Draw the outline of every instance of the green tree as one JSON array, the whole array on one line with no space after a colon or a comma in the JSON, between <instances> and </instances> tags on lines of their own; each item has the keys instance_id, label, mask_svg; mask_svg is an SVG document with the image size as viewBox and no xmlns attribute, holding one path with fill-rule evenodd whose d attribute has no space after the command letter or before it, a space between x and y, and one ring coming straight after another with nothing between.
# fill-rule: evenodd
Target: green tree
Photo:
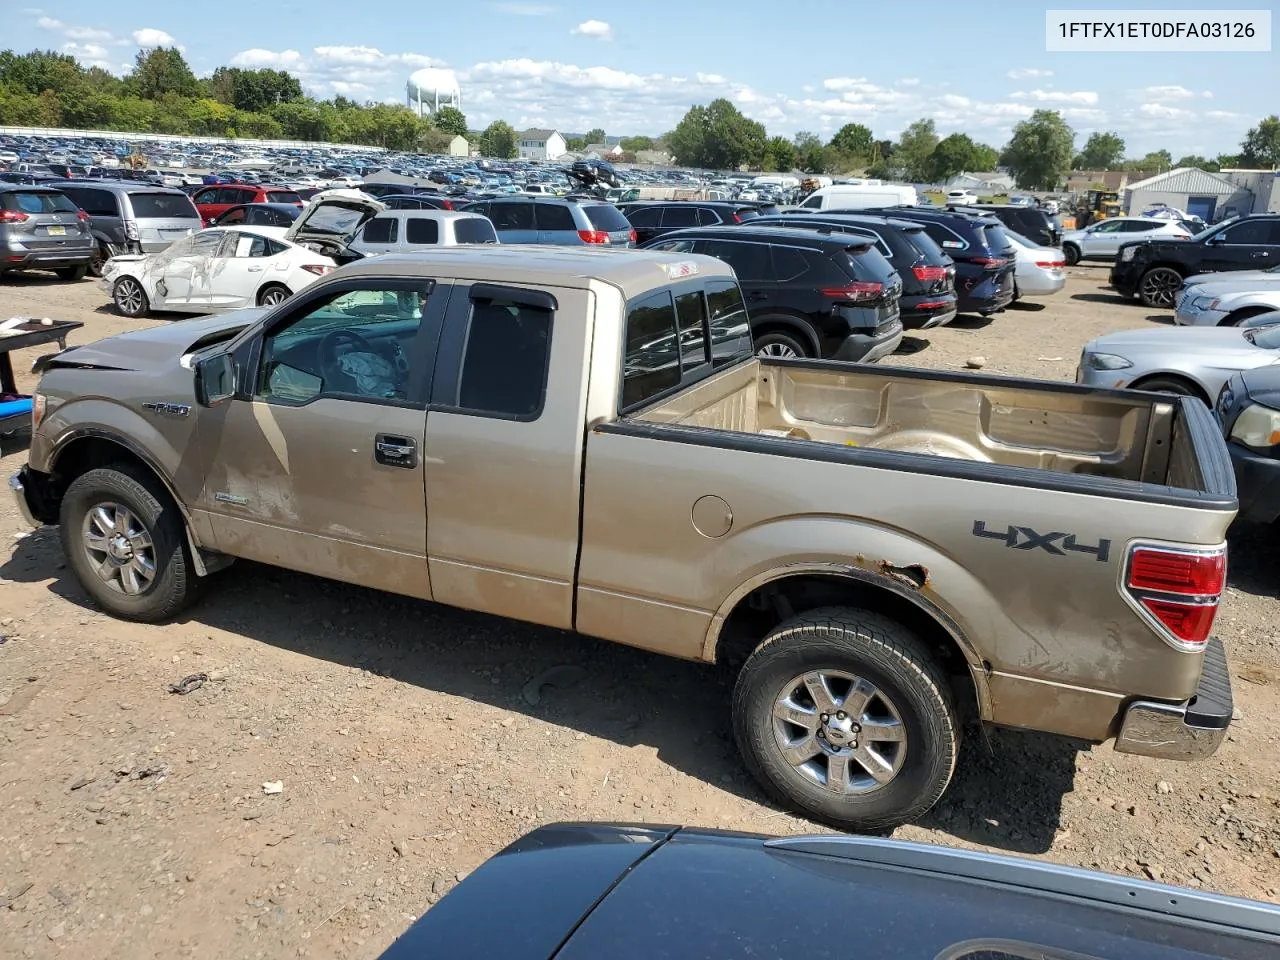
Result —
<instances>
[{"instance_id":1,"label":"green tree","mask_svg":"<svg viewBox=\"0 0 1280 960\"><path fill-rule=\"evenodd\" d=\"M579 153L584 152L589 142L583 137L571 137L566 139L566 147L569 151Z\"/></svg>"},{"instance_id":2,"label":"green tree","mask_svg":"<svg viewBox=\"0 0 1280 960\"><path fill-rule=\"evenodd\" d=\"M911 181L921 181L927 178L930 158L939 141L933 119L921 119L909 125L901 134L893 152L894 161L890 166Z\"/></svg>"},{"instance_id":3,"label":"green tree","mask_svg":"<svg viewBox=\"0 0 1280 960\"><path fill-rule=\"evenodd\" d=\"M1220 153L1213 161L1217 166L1219 170L1230 169L1239 167L1241 159L1239 155L1235 155Z\"/></svg>"},{"instance_id":4,"label":"green tree","mask_svg":"<svg viewBox=\"0 0 1280 960\"><path fill-rule=\"evenodd\" d=\"M438 128L430 128L423 132L419 142L419 151L428 154L444 154L448 152L452 140L455 135ZM466 135L465 128L463 133L458 135Z\"/></svg>"},{"instance_id":5,"label":"green tree","mask_svg":"<svg viewBox=\"0 0 1280 960\"><path fill-rule=\"evenodd\" d=\"M467 123L465 115L459 109L449 106L444 106L434 116L434 126L438 129L453 136L467 136Z\"/></svg>"},{"instance_id":6,"label":"green tree","mask_svg":"<svg viewBox=\"0 0 1280 960\"><path fill-rule=\"evenodd\" d=\"M794 144L795 166L804 172L819 173L826 172L828 157L824 146L820 138L814 133L807 131L798 131L795 137Z\"/></svg>"},{"instance_id":7,"label":"green tree","mask_svg":"<svg viewBox=\"0 0 1280 960\"><path fill-rule=\"evenodd\" d=\"M766 170L785 172L794 169L796 165L796 150L794 145L783 136L775 136L768 139L765 146L762 168Z\"/></svg>"},{"instance_id":8,"label":"green tree","mask_svg":"<svg viewBox=\"0 0 1280 960\"><path fill-rule=\"evenodd\" d=\"M1036 110L1030 119L1018 123L1014 128L1012 138L1003 151L1003 158L1013 174L1019 189L1054 190L1063 182L1070 170L1073 157L1074 132L1057 111Z\"/></svg>"},{"instance_id":9,"label":"green tree","mask_svg":"<svg viewBox=\"0 0 1280 960\"><path fill-rule=\"evenodd\" d=\"M279 103L300 101L303 97L300 81L286 72L266 68L250 70L233 67L219 67L204 84L209 97L244 111L261 112Z\"/></svg>"},{"instance_id":10,"label":"green tree","mask_svg":"<svg viewBox=\"0 0 1280 960\"><path fill-rule=\"evenodd\" d=\"M682 165L714 169L732 169L750 163L758 163L763 158L766 135L764 126L743 116L732 103L720 97L706 106L696 106L690 109L674 130L666 136L667 146Z\"/></svg>"},{"instance_id":11,"label":"green tree","mask_svg":"<svg viewBox=\"0 0 1280 960\"><path fill-rule=\"evenodd\" d=\"M593 128L585 134L584 139L587 145L605 143L606 133L602 128Z\"/></svg>"},{"instance_id":12,"label":"green tree","mask_svg":"<svg viewBox=\"0 0 1280 960\"><path fill-rule=\"evenodd\" d=\"M134 68L125 81L127 89L136 96L154 100L167 93L189 98L199 96L201 86L177 47L157 47L137 51Z\"/></svg>"},{"instance_id":13,"label":"green tree","mask_svg":"<svg viewBox=\"0 0 1280 960\"><path fill-rule=\"evenodd\" d=\"M868 160L872 158L874 147L874 139L872 131L864 125L855 123L850 123L843 126L830 140L829 146L842 156L853 159Z\"/></svg>"},{"instance_id":14,"label":"green tree","mask_svg":"<svg viewBox=\"0 0 1280 960\"><path fill-rule=\"evenodd\" d=\"M1073 159L1073 167L1078 170L1111 170L1120 169L1123 163L1125 141L1117 133L1105 131L1091 133L1081 152Z\"/></svg>"},{"instance_id":15,"label":"green tree","mask_svg":"<svg viewBox=\"0 0 1280 960\"><path fill-rule=\"evenodd\" d=\"M921 178L933 182L944 182L960 172L968 171L972 172L990 169L982 163L989 158L982 151L989 151L994 155L994 150L975 143L967 134L955 133L941 140L929 156L924 166L925 177Z\"/></svg>"},{"instance_id":16,"label":"green tree","mask_svg":"<svg viewBox=\"0 0 1280 960\"><path fill-rule=\"evenodd\" d=\"M1255 127L1249 129L1241 143L1239 162L1242 166L1275 169L1280 167L1280 116L1273 114L1264 119Z\"/></svg>"},{"instance_id":17,"label":"green tree","mask_svg":"<svg viewBox=\"0 0 1280 960\"><path fill-rule=\"evenodd\" d=\"M506 121L494 120L482 133L480 141L480 151L484 156L505 159L517 156L517 138L514 130Z\"/></svg>"},{"instance_id":18,"label":"green tree","mask_svg":"<svg viewBox=\"0 0 1280 960\"><path fill-rule=\"evenodd\" d=\"M645 151L654 149L654 140L649 137L640 135L640 136L625 137L621 138L620 143L624 151L635 153L641 151Z\"/></svg>"},{"instance_id":19,"label":"green tree","mask_svg":"<svg viewBox=\"0 0 1280 960\"><path fill-rule=\"evenodd\" d=\"M1196 168L1210 172L1217 172L1220 168L1217 162L1198 155L1187 155L1180 158L1175 165L1179 168L1188 167Z\"/></svg>"},{"instance_id":20,"label":"green tree","mask_svg":"<svg viewBox=\"0 0 1280 960\"><path fill-rule=\"evenodd\" d=\"M1162 150L1150 152L1141 158L1125 161L1125 167L1128 171L1153 173L1163 172L1172 168L1172 157L1169 150Z\"/></svg>"}]
</instances>

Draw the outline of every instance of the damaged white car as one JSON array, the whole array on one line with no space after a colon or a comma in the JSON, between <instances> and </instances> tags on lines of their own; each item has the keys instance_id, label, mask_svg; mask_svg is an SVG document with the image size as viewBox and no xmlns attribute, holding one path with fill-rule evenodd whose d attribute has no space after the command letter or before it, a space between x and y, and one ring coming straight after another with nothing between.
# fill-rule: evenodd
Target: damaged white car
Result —
<instances>
[{"instance_id":1,"label":"damaged white car","mask_svg":"<svg viewBox=\"0 0 1280 960\"><path fill-rule=\"evenodd\" d=\"M128 317L141 317L152 311L210 313L256 305L276 305L337 267L331 258L287 239L285 228L243 226L233 229L211 228L196 233L156 253L116 256L105 263L99 284L111 297L118 312Z\"/></svg>"},{"instance_id":2,"label":"damaged white car","mask_svg":"<svg viewBox=\"0 0 1280 960\"><path fill-rule=\"evenodd\" d=\"M359 259L364 255L348 247L362 226L371 218L388 209L387 205L369 195L355 189L331 189L316 194L284 234L286 239L333 258L339 265Z\"/></svg>"}]
</instances>

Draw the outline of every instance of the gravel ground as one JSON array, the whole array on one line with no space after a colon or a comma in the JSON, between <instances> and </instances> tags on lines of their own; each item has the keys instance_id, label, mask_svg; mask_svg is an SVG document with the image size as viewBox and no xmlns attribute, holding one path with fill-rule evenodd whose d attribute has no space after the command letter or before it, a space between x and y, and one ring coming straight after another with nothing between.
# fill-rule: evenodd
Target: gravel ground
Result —
<instances>
[{"instance_id":1,"label":"gravel ground","mask_svg":"<svg viewBox=\"0 0 1280 960\"><path fill-rule=\"evenodd\" d=\"M158 628L115 621L91 609L63 564L56 530L26 535L11 502L0 507L0 760L0 957L374 957L421 912L497 849L539 823L575 818L680 823L784 834L814 831L814 825L771 807L739 768L727 723L729 685L716 671L566 634L500 621L250 564L236 564L185 620ZM1231 660L1239 717L1219 755L1199 765L1154 761L1012 731L969 737L956 783L925 822L896 831L903 838L1019 854L1280 902L1280 658L1277 654L1277 570L1269 532L1233 534L1231 587L1218 623ZM1099 333L1169 320L1108 294L1103 267L1078 267L1064 292L1047 303L914 336L893 363L954 369L981 355L986 371L1070 379L1082 343ZM84 320L77 343L137 326L113 314L95 285L9 276L0 282L0 317L20 314ZM566 663L583 669L532 698L525 691L531 679ZM188 696L168 692L169 685L200 671L211 679ZM0 465L6 477L24 461L25 450L10 445Z\"/></svg>"}]
</instances>

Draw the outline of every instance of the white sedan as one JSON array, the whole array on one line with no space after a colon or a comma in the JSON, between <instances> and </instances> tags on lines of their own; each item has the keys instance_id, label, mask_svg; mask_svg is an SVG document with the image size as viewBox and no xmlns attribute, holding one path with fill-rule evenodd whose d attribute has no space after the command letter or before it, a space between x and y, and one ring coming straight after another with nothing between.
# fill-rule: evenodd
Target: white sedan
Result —
<instances>
[{"instance_id":1,"label":"white sedan","mask_svg":"<svg viewBox=\"0 0 1280 960\"><path fill-rule=\"evenodd\" d=\"M336 268L333 259L282 238L286 228L240 227L233 229L214 228L202 230L157 253L115 256L105 263L99 286L111 297L117 310L126 317L142 317L152 310L209 313L255 305L274 306Z\"/></svg>"},{"instance_id":2,"label":"white sedan","mask_svg":"<svg viewBox=\"0 0 1280 960\"><path fill-rule=\"evenodd\" d=\"M1061 291L1066 284L1065 255L1061 249L1037 245L1024 236L1006 228L1004 232L1016 248L1014 287L1014 299L1051 296Z\"/></svg>"}]
</instances>

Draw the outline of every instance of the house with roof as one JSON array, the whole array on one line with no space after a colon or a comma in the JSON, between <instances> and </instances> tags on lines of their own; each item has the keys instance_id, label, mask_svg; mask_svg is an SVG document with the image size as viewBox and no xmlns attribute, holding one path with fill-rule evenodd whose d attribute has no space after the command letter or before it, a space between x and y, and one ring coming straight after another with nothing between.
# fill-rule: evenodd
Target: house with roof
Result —
<instances>
[{"instance_id":1,"label":"house with roof","mask_svg":"<svg viewBox=\"0 0 1280 960\"><path fill-rule=\"evenodd\" d=\"M470 156L471 150L470 145L467 139L460 135L455 135L449 143L448 151L450 156L461 158Z\"/></svg>"},{"instance_id":2,"label":"house with roof","mask_svg":"<svg viewBox=\"0 0 1280 960\"><path fill-rule=\"evenodd\" d=\"M994 171L987 172L962 172L953 177L946 185L948 190L964 189L986 193L1004 193L1014 189L1015 183L1011 175Z\"/></svg>"},{"instance_id":3,"label":"house with roof","mask_svg":"<svg viewBox=\"0 0 1280 960\"><path fill-rule=\"evenodd\" d=\"M595 143L586 145L585 154L588 156L594 155L599 158L607 160L619 158L624 152L619 144Z\"/></svg>"},{"instance_id":4,"label":"house with roof","mask_svg":"<svg viewBox=\"0 0 1280 960\"><path fill-rule=\"evenodd\" d=\"M520 158L530 160L557 160L567 152L567 143L562 134L554 130L532 128L518 133L517 149Z\"/></svg>"},{"instance_id":5,"label":"house with roof","mask_svg":"<svg viewBox=\"0 0 1280 960\"><path fill-rule=\"evenodd\" d=\"M1177 168L1126 185L1124 197L1124 208L1129 215L1138 215L1158 205L1165 205L1182 210L1207 222L1213 222L1227 215L1252 212L1255 195L1247 187L1233 182L1225 176L1190 167Z\"/></svg>"}]
</instances>

